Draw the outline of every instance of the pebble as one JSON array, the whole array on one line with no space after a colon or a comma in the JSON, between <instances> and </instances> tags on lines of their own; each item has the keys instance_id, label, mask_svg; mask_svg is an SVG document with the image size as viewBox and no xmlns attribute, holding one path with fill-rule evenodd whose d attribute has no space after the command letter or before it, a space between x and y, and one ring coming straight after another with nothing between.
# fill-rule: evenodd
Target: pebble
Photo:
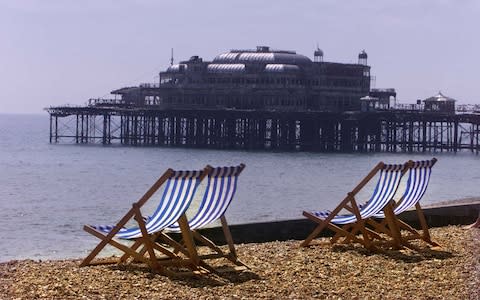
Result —
<instances>
[{"instance_id":1,"label":"pebble","mask_svg":"<svg viewBox=\"0 0 480 300\"><path fill-rule=\"evenodd\" d=\"M78 268L80 260L38 261L29 260L0 263L0 299L316 299L480 299L480 230L463 228L458 225L431 229L432 238L443 246L439 249L429 249L425 243L418 242L421 251L401 250L388 250L384 253L370 253L359 245L315 246L299 249L299 241L274 242L258 244L246 244L236 245L239 258L252 268L240 273L228 273L220 277L212 275L190 278L169 278L163 275L150 273L145 266L132 264L127 266L97 266ZM226 264L223 260L217 264Z\"/></svg>"}]
</instances>

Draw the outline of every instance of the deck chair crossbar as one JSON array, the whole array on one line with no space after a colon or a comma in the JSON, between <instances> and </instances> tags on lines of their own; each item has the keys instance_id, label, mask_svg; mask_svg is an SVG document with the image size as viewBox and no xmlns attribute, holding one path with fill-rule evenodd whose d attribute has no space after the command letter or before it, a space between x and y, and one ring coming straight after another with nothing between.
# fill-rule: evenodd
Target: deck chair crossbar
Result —
<instances>
[{"instance_id":1,"label":"deck chair crossbar","mask_svg":"<svg viewBox=\"0 0 480 300\"><path fill-rule=\"evenodd\" d=\"M118 262L123 262L130 258L139 261L145 262L155 269L160 268L154 250L155 249L159 250L171 258L173 262L180 261L179 257L172 253L168 253L167 249L160 249L154 245L154 240L151 236L162 231L167 227L176 222L180 225L183 238L187 241L186 245L191 254L185 261L194 265L198 259L194 254L194 246L186 218L185 214L200 183L210 170L210 167L205 169L193 171L175 171L169 168L154 184L132 207L122 219L115 226L107 225L85 225L83 229L102 240L87 257L82 262L79 266L84 266L96 263L92 261L104 247L109 244L124 252ZM142 216L140 208L164 185L164 191L159 200L156 210L150 218L146 219ZM123 227L132 219L136 221L138 226L127 228ZM135 240L133 246L127 246L121 243L120 240ZM143 247L141 251L136 250L141 246ZM148 252L148 258L144 255Z\"/></svg>"},{"instance_id":2,"label":"deck chair crossbar","mask_svg":"<svg viewBox=\"0 0 480 300\"><path fill-rule=\"evenodd\" d=\"M392 199L400 183L402 177L408 168L408 164L387 164L380 162L368 174L346 197L333 211L326 210L322 211L304 211L302 215L319 224L305 240L301 244L301 246L307 246L326 228L333 230L336 234L331 242L337 241L340 236L344 236L346 241L352 241L361 243L368 248L372 248L371 239L371 235L376 233L370 231L365 225L365 220L371 217L383 209ZM359 206L355 198L359 191L378 174L380 172L378 181L370 198L363 206ZM348 214L338 214L344 209L351 212ZM358 238L355 233L360 231L363 237Z\"/></svg>"}]
</instances>

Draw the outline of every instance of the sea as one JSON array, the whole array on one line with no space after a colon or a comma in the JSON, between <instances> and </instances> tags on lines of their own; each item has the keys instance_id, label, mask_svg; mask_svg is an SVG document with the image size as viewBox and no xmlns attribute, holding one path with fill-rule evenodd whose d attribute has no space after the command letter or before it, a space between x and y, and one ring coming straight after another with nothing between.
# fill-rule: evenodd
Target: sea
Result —
<instances>
[{"instance_id":1,"label":"sea","mask_svg":"<svg viewBox=\"0 0 480 300\"><path fill-rule=\"evenodd\" d=\"M456 153L443 152L410 154L404 153L356 153L348 154L297 152L281 152L190 149L167 147L135 147L115 145L78 145L71 143L49 144L49 115L45 113L37 115L0 114L0 262L22 259L44 260L51 259L82 258L98 243L97 239L82 230L84 224L115 224L145 192L167 168L180 169L201 169L207 164L214 166L227 166L245 163L246 167L240 177L237 193L226 215L230 224L236 224L297 219L301 219L303 210L333 209L378 162L403 163L408 160L439 159L433 170L429 187L422 201L423 205L480 196L480 156L467 151ZM371 191L371 183L357 196L360 203ZM155 197L144 208L144 215L155 208ZM198 203L202 190L202 185L195 200L194 204Z\"/></svg>"}]
</instances>

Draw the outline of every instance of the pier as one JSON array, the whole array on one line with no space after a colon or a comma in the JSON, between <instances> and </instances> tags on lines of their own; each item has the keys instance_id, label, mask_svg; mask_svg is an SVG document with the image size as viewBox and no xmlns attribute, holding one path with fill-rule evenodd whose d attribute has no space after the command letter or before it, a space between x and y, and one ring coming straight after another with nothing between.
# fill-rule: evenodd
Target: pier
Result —
<instances>
[{"instance_id":1,"label":"pier","mask_svg":"<svg viewBox=\"0 0 480 300\"><path fill-rule=\"evenodd\" d=\"M359 53L357 63L325 62L323 51L317 47L312 60L306 56L289 50L276 50L266 46L257 46L256 49L234 49L218 55L210 62L196 55L174 65L172 56L170 67L158 73L159 83L147 83L112 90L113 99L90 99L85 106L50 107L50 143L66 142L80 144L100 143L105 145L116 144L138 146L167 146L201 148L333 152L426 152L467 150L478 154L480 150L479 132L480 106L455 105L457 101L440 93L424 100L418 99L416 104L398 104L395 88L371 88L371 67L367 64L368 54L363 50Z\"/></svg>"},{"instance_id":2,"label":"pier","mask_svg":"<svg viewBox=\"0 0 480 300\"><path fill-rule=\"evenodd\" d=\"M475 111L462 111L457 113L419 110L415 109L392 109L381 111L347 111L343 112L297 111L293 112L269 110L215 109L199 109L163 108L157 105L132 106L112 101L78 107L64 106L47 108L50 118L50 143L102 144L107 145L115 144L137 146L167 146L221 149L272 150L326 152L447 152L468 151L478 154L480 150L480 114Z\"/></svg>"}]
</instances>

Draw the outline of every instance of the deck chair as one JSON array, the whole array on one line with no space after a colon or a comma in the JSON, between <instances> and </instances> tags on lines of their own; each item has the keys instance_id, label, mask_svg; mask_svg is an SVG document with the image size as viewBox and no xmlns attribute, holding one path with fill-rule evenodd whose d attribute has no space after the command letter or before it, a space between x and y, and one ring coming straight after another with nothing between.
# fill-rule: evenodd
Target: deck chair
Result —
<instances>
[{"instance_id":1,"label":"deck chair","mask_svg":"<svg viewBox=\"0 0 480 300\"><path fill-rule=\"evenodd\" d=\"M317 237L323 230L327 228L333 231L336 235L329 241L332 244L341 240L343 243L356 242L362 244L365 248L374 250L375 246L372 242L373 238L381 239L380 235L365 226L365 220L382 210L392 199L398 187L402 177L408 169L408 163L402 165L396 164L385 164L381 161L368 174L340 203L333 211L326 210L310 212L305 210L302 215L319 224L305 240L300 245L304 247L310 245L313 239ZM358 193L378 172L379 174L377 184L370 198L363 206L359 206L355 198ZM349 214L339 214L344 210L348 210ZM360 236L356 235L359 231Z\"/></svg>"},{"instance_id":2,"label":"deck chair","mask_svg":"<svg viewBox=\"0 0 480 300\"><path fill-rule=\"evenodd\" d=\"M165 268L170 265L186 266L194 270L198 269L199 258L195 256L196 251L185 214L202 179L211 171L209 167L202 170L194 171L175 171L169 168L133 206L121 220L115 226L103 226L85 225L84 230L102 240L82 262L79 266L108 263L122 263L130 259L148 264L152 269L168 275L176 275ZM156 244L154 241L163 230L176 222L179 224L181 233L188 251L188 257L181 257L173 252L170 248ZM155 195L161 186L165 186L164 191L160 198L154 214L146 221L140 210L145 203ZM115 247L125 253L119 259L94 261L95 256L108 244ZM129 228L124 228L125 224L133 219L139 225ZM163 253L162 258L157 257L155 251ZM125 240L133 241L133 245L128 245Z\"/></svg>"},{"instance_id":3,"label":"deck chair","mask_svg":"<svg viewBox=\"0 0 480 300\"><path fill-rule=\"evenodd\" d=\"M207 246L211 253L200 255L199 257L204 267L213 272L218 273L222 271L240 271L248 268L245 264L238 259L233 240L225 215L225 213L236 193L238 177L245 167L244 163L237 166L212 168L208 175L204 196L195 215L189 221L189 226L191 230L197 246L200 245ZM223 250L212 241L198 232L198 230L220 219L224 236L228 246L228 251ZM238 267L226 269L214 268L204 261L211 259L217 259L220 258L226 258ZM176 223L166 229L170 232L181 232L180 224Z\"/></svg>"},{"instance_id":4,"label":"deck chair","mask_svg":"<svg viewBox=\"0 0 480 300\"><path fill-rule=\"evenodd\" d=\"M433 246L439 246L439 244L432 240L430 235L429 230L420 202L426 191L430 180L432 168L438 159L434 158L430 160L410 162L409 174L405 189L402 195L395 206L390 206L386 208L385 212L381 211L374 215L373 218L380 219L380 223L370 218L369 223L374 229L387 234L393 238L394 242L397 247L405 246L413 249L413 246L407 242L414 239L420 239ZM401 221L397 216L407 210L415 207L422 232L420 233L405 222ZM403 236L401 234L401 229L409 233Z\"/></svg>"}]
</instances>

